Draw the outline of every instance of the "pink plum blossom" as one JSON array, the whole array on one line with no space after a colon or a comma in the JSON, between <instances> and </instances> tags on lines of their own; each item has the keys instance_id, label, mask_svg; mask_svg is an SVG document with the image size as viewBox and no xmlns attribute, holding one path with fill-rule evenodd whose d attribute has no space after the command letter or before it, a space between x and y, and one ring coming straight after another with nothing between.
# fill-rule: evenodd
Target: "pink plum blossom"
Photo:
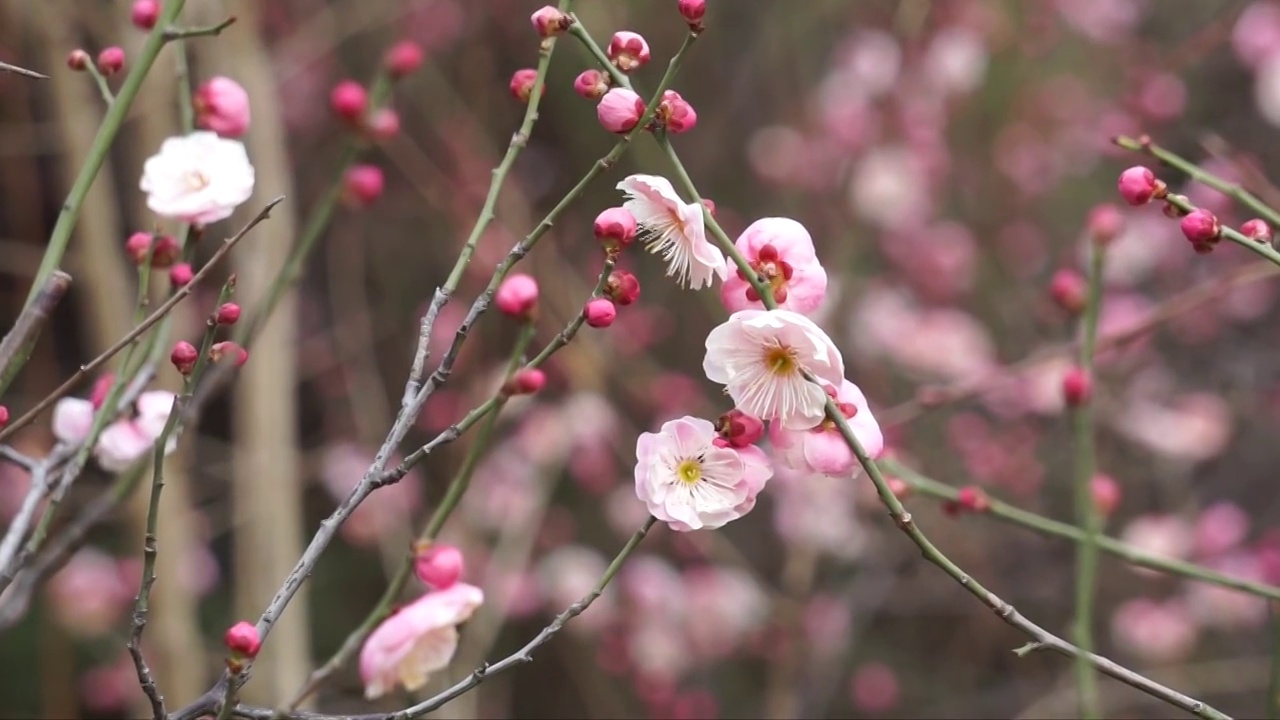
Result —
<instances>
[{"instance_id":1,"label":"pink plum blossom","mask_svg":"<svg viewBox=\"0 0 1280 720\"><path fill-rule=\"evenodd\" d=\"M825 418L818 426L805 430L789 430L779 424L771 425L770 436L778 463L802 473L827 475L851 478L861 473L861 466L833 421ZM870 457L878 457L885 446L882 433L862 391L850 381L843 380L839 391L829 390L834 396L851 429Z\"/></svg>"},{"instance_id":2,"label":"pink plum blossom","mask_svg":"<svg viewBox=\"0 0 1280 720\"><path fill-rule=\"evenodd\" d=\"M243 144L235 140L225 139L210 131L197 131L188 135L168 138L162 144L158 153L144 162L140 188L147 196L147 207L159 215L189 223L207 224L229 217L236 208L250 198L254 188L255 174Z\"/></svg>"},{"instance_id":3,"label":"pink plum blossom","mask_svg":"<svg viewBox=\"0 0 1280 720\"><path fill-rule=\"evenodd\" d=\"M643 99L635 92L626 88L613 88L604 93L597 105L597 116L601 125L610 132L617 134L627 133L634 129L643 115L646 109Z\"/></svg>"},{"instance_id":4,"label":"pink plum blossom","mask_svg":"<svg viewBox=\"0 0 1280 720\"><path fill-rule=\"evenodd\" d=\"M825 296L828 276L817 258L812 239L802 224L789 218L763 218L751 224L735 241L735 247L772 289L778 307L808 316L819 308ZM745 275L732 260L728 260L720 293L722 302L730 312L747 309L763 309L763 304Z\"/></svg>"},{"instance_id":5,"label":"pink plum blossom","mask_svg":"<svg viewBox=\"0 0 1280 720\"><path fill-rule=\"evenodd\" d=\"M446 667L456 651L459 637L457 626L466 621L485 600L482 589L463 583L456 583L447 589L428 593L402 608L385 620L366 639L360 654L360 673L365 686L365 695L369 700L381 697L400 684L411 693L425 685L430 675Z\"/></svg>"},{"instance_id":6,"label":"pink plum blossom","mask_svg":"<svg viewBox=\"0 0 1280 720\"><path fill-rule=\"evenodd\" d=\"M46 588L52 613L62 627L79 637L94 637L108 633L122 620L137 588L122 576L120 565L111 556L90 546L77 551L60 571L50 578Z\"/></svg>"},{"instance_id":7,"label":"pink plum blossom","mask_svg":"<svg viewBox=\"0 0 1280 720\"><path fill-rule=\"evenodd\" d=\"M649 253L659 254L668 263L667 276L674 276L681 286L696 290L711 284L713 276L718 275L723 279L727 276L724 254L707 239L704 225L703 206L698 203L684 203L666 178L650 175L631 175L619 182L617 188L625 193L629 199L622 206L633 215L640 228L640 237Z\"/></svg>"},{"instance_id":8,"label":"pink plum blossom","mask_svg":"<svg viewBox=\"0 0 1280 720\"><path fill-rule=\"evenodd\" d=\"M107 472L121 472L144 454L150 451L161 434L172 407L174 394L167 391L149 391L140 395L135 404L136 414L132 417L123 417L107 425L100 434L92 454ZM62 443L79 443L87 437L92 426L95 409L92 401L78 398L62 398L55 405L52 422L53 435ZM171 435L166 446L166 453L172 452L176 445L176 437Z\"/></svg>"},{"instance_id":9,"label":"pink plum blossom","mask_svg":"<svg viewBox=\"0 0 1280 720\"><path fill-rule=\"evenodd\" d=\"M1148 662L1163 662L1170 663L1185 659L1193 650L1199 635L1199 630L1185 603L1176 599L1162 602L1146 598L1138 598L1124 603L1116 609L1111 621L1111 631L1114 642L1123 650Z\"/></svg>"},{"instance_id":10,"label":"pink plum blossom","mask_svg":"<svg viewBox=\"0 0 1280 720\"><path fill-rule=\"evenodd\" d=\"M786 429L801 430L817 426L825 416L826 393L821 386L806 379L805 371L834 386L843 382L844 366L840 352L822 329L802 315L788 310L741 310L708 334L703 369L709 380L723 384L739 409L763 420L776 420Z\"/></svg>"},{"instance_id":11,"label":"pink plum blossom","mask_svg":"<svg viewBox=\"0 0 1280 720\"><path fill-rule=\"evenodd\" d=\"M712 423L700 418L684 417L664 423L659 433L642 433L637 440L635 474L636 494L648 507L651 514L680 531L717 528L744 515L754 507L756 497L773 473L770 463L762 451L752 445L744 448L720 447L716 442L719 438Z\"/></svg>"}]
</instances>

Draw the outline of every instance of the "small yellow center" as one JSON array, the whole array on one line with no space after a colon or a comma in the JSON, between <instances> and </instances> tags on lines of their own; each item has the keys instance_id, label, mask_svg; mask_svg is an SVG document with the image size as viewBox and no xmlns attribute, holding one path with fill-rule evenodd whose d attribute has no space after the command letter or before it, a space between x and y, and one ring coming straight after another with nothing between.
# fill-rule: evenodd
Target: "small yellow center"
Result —
<instances>
[{"instance_id":1,"label":"small yellow center","mask_svg":"<svg viewBox=\"0 0 1280 720\"><path fill-rule=\"evenodd\" d=\"M793 374L798 366L792 349L780 346L775 346L766 350L765 355L765 363L772 374L781 376Z\"/></svg>"},{"instance_id":2,"label":"small yellow center","mask_svg":"<svg viewBox=\"0 0 1280 720\"><path fill-rule=\"evenodd\" d=\"M688 484L693 484L699 481L702 475L700 463L695 460L685 460L678 465L677 470L677 475L680 480Z\"/></svg>"},{"instance_id":3,"label":"small yellow center","mask_svg":"<svg viewBox=\"0 0 1280 720\"><path fill-rule=\"evenodd\" d=\"M186 174L186 183L189 189L193 191L199 191L205 189L210 183L209 177L201 171L197 170L192 170Z\"/></svg>"}]
</instances>

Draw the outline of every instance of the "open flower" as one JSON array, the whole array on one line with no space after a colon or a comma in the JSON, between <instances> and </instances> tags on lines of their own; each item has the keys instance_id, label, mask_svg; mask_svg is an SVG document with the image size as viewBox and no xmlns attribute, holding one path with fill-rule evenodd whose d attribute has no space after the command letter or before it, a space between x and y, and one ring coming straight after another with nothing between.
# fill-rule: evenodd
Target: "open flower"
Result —
<instances>
[{"instance_id":1,"label":"open flower","mask_svg":"<svg viewBox=\"0 0 1280 720\"><path fill-rule=\"evenodd\" d=\"M676 277L680 285L696 289L711 285L713 274L725 279L727 271L723 254L706 237L702 205L682 202L670 182L664 178L650 175L630 175L616 186L629 197L624 206L635 218L640 227L640 237L649 252L661 255L668 264L667 275Z\"/></svg>"},{"instance_id":2,"label":"open flower","mask_svg":"<svg viewBox=\"0 0 1280 720\"><path fill-rule=\"evenodd\" d=\"M637 440L635 475L637 497L646 504L651 514L679 531L717 528L744 515L754 507L757 495L774 472L764 453L754 446L735 449L717 441L718 437L713 423L700 418L684 417L664 423L659 433L642 433Z\"/></svg>"},{"instance_id":3,"label":"open flower","mask_svg":"<svg viewBox=\"0 0 1280 720\"><path fill-rule=\"evenodd\" d=\"M739 410L765 420L775 420L789 430L804 430L820 425L825 415L826 393L822 386L806 379L805 372L810 372L819 380L837 387L844 381L843 357L824 331L804 316L788 310L743 310L733 314L726 322L712 330L707 339L703 369L710 380L724 384Z\"/></svg>"},{"instance_id":4,"label":"open flower","mask_svg":"<svg viewBox=\"0 0 1280 720\"><path fill-rule=\"evenodd\" d=\"M207 224L229 217L236 207L248 200L253 193L255 174L243 144L238 141L222 138L210 131L197 131L188 135L168 138L162 143L159 153L145 161L140 187L147 195L147 206L159 215L195 224Z\"/></svg>"},{"instance_id":5,"label":"open flower","mask_svg":"<svg viewBox=\"0 0 1280 720\"><path fill-rule=\"evenodd\" d=\"M779 308L809 315L818 309L826 295L827 275L817 259L810 234L799 222L786 218L763 218L751 224L736 240L735 247L771 288ZM748 281L747 276L729 259L726 266L726 278L721 287L721 300L730 312L751 308L762 309L763 305L758 294Z\"/></svg>"},{"instance_id":6,"label":"open flower","mask_svg":"<svg viewBox=\"0 0 1280 720\"><path fill-rule=\"evenodd\" d=\"M92 453L101 467L109 472L119 472L127 468L142 455L152 450L168 419L175 396L172 392L158 390L142 393L135 403L136 413L131 417L121 417L103 428ZM94 401L78 398L63 398L55 405L52 422L53 434L58 441L65 443L81 443L89 434L96 410ZM176 437L171 435L166 445L166 454L172 452L176 446Z\"/></svg>"},{"instance_id":7,"label":"open flower","mask_svg":"<svg viewBox=\"0 0 1280 720\"><path fill-rule=\"evenodd\" d=\"M769 433L779 464L800 472L850 478L857 476L861 470L860 464L833 421L825 419L817 426L807 430L789 430L778 424L773 424ZM844 380L838 393L829 385L827 389L828 394L834 397L859 442L870 457L876 458L884 448L883 436L861 390L849 380Z\"/></svg>"},{"instance_id":8,"label":"open flower","mask_svg":"<svg viewBox=\"0 0 1280 720\"><path fill-rule=\"evenodd\" d=\"M465 583L456 583L447 589L428 593L404 607L381 623L367 638L360 653L360 671L367 699L375 699L389 692L398 684L412 692L425 685L430 675L446 667L455 653L458 642L458 625L466 621L484 601L483 590Z\"/></svg>"}]
</instances>

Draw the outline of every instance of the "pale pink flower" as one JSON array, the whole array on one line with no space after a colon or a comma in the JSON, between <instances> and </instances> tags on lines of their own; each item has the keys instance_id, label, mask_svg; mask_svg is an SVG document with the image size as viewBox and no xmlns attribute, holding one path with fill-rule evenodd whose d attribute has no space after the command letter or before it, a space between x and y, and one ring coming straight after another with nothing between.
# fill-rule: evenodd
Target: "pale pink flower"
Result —
<instances>
[{"instance_id":1,"label":"pale pink flower","mask_svg":"<svg viewBox=\"0 0 1280 720\"><path fill-rule=\"evenodd\" d=\"M958 26L942 28L930 42L924 60L924 71L928 82L934 90L945 95L956 95L972 92L980 86L985 75L989 60L989 54L981 38L976 31Z\"/></svg>"},{"instance_id":2,"label":"pale pink flower","mask_svg":"<svg viewBox=\"0 0 1280 720\"><path fill-rule=\"evenodd\" d=\"M235 140L225 139L210 131L197 131L188 135L168 138L162 143L159 153L149 158L144 165L140 189L147 194L147 206L159 215L193 224L207 224L229 217L236 208L249 199L253 192L255 176L243 144Z\"/></svg>"},{"instance_id":3,"label":"pale pink flower","mask_svg":"<svg viewBox=\"0 0 1280 720\"><path fill-rule=\"evenodd\" d=\"M763 218L751 224L736 240L735 246L758 274L763 276L770 287L779 308L809 315L819 308L825 296L828 276L817 258L811 236L801 223L788 218ZM762 309L763 304L743 273L732 260L727 260L724 282L721 287L721 300L730 312L747 309Z\"/></svg>"},{"instance_id":4,"label":"pale pink flower","mask_svg":"<svg viewBox=\"0 0 1280 720\"><path fill-rule=\"evenodd\" d=\"M108 472L120 472L126 469L142 456L152 451L164 428L173 405L174 393L158 390L144 393L135 402L136 416L129 418L121 418L107 425L100 434L93 453L100 466ZM64 412L62 432L70 432L66 425L72 425L71 430L79 429L77 423L83 419L83 406L68 405ZM171 433L166 443L165 453L169 454L176 448L177 436ZM59 433L57 412L55 410L55 433ZM90 408L90 423L92 420L92 408Z\"/></svg>"},{"instance_id":5,"label":"pale pink flower","mask_svg":"<svg viewBox=\"0 0 1280 720\"><path fill-rule=\"evenodd\" d=\"M754 446L738 449L716 446L718 436L712 423L700 418L685 417L666 422L658 433L642 433L637 440L637 463L635 467L636 494L647 506L652 515L680 531L717 528L744 515L754 507L756 497L773 472L765 454Z\"/></svg>"},{"instance_id":6,"label":"pale pink flower","mask_svg":"<svg viewBox=\"0 0 1280 720\"><path fill-rule=\"evenodd\" d=\"M608 567L609 561L603 554L593 548L578 543L559 547L549 552L538 561L534 574L539 596L545 600L549 612L558 613L590 593ZM600 630L612 620L614 615L615 601L612 593L608 593L594 601L589 612L585 613L569 626L578 625L576 632Z\"/></svg>"},{"instance_id":7,"label":"pale pink flower","mask_svg":"<svg viewBox=\"0 0 1280 720\"><path fill-rule=\"evenodd\" d=\"M1198 582L1188 582L1185 595L1188 608L1195 619L1203 626L1234 630L1244 630L1258 628L1266 622L1268 615L1268 601L1255 595L1221 586ZM1205 563L1211 569L1230 577L1267 584L1262 563L1256 553L1243 551L1221 556Z\"/></svg>"},{"instance_id":8,"label":"pale pink flower","mask_svg":"<svg viewBox=\"0 0 1280 720\"><path fill-rule=\"evenodd\" d=\"M1280 49L1280 7L1269 1L1258 1L1251 4L1241 12L1232 31L1231 44L1236 57L1242 65L1248 68L1257 69L1259 65L1276 56Z\"/></svg>"},{"instance_id":9,"label":"pale pink flower","mask_svg":"<svg viewBox=\"0 0 1280 720\"><path fill-rule=\"evenodd\" d=\"M724 384L739 410L764 420L776 420L788 429L806 429L818 425L825 416L826 393L822 386L806 379L805 372L811 373L819 380L835 386L843 382L844 366L840 352L822 329L800 314L787 310L744 310L735 313L707 336L703 369L709 380Z\"/></svg>"},{"instance_id":10,"label":"pale pink flower","mask_svg":"<svg viewBox=\"0 0 1280 720\"><path fill-rule=\"evenodd\" d=\"M1218 456L1228 447L1233 431L1231 407L1223 398L1214 394L1197 392L1179 395L1167 402L1161 402L1146 398L1136 398L1125 404L1114 422L1117 430L1126 437L1155 453L1175 461L1195 463L1206 461Z\"/></svg>"},{"instance_id":11,"label":"pale pink flower","mask_svg":"<svg viewBox=\"0 0 1280 720\"><path fill-rule=\"evenodd\" d=\"M251 118L249 97L243 86L234 80L223 76L216 76L203 83L194 93L193 102L198 126L215 132L222 137L237 138L245 134L249 127Z\"/></svg>"},{"instance_id":12,"label":"pale pink flower","mask_svg":"<svg viewBox=\"0 0 1280 720\"><path fill-rule=\"evenodd\" d=\"M1145 597L1124 602L1115 612L1111 621L1111 630L1114 642L1122 649L1149 662L1174 662L1185 659L1193 650L1198 638L1199 630L1186 605L1178 599L1160 602Z\"/></svg>"},{"instance_id":13,"label":"pale pink flower","mask_svg":"<svg viewBox=\"0 0 1280 720\"><path fill-rule=\"evenodd\" d=\"M666 559L652 554L642 554L627 562L619 575L618 582L630 603L629 607L642 614L669 621L682 621L687 609L684 580L679 571Z\"/></svg>"},{"instance_id":14,"label":"pale pink flower","mask_svg":"<svg viewBox=\"0 0 1280 720\"><path fill-rule=\"evenodd\" d=\"M80 442L88 436L93 420L95 410L91 401L79 398L65 397L55 403L52 420L52 431L55 437L59 442L71 444Z\"/></svg>"},{"instance_id":15,"label":"pale pink flower","mask_svg":"<svg viewBox=\"0 0 1280 720\"><path fill-rule=\"evenodd\" d=\"M633 215L640 227L640 237L649 252L661 255L668 265L667 276L674 276L681 285L695 290L711 284L713 276L718 275L724 280L727 272L724 255L706 238L702 204L683 202L667 179L651 175L631 175L620 182L617 187L629 197L623 207Z\"/></svg>"},{"instance_id":16,"label":"pale pink flower","mask_svg":"<svg viewBox=\"0 0 1280 720\"><path fill-rule=\"evenodd\" d=\"M931 216L932 207L927 166L916 153L904 147L882 145L869 150L854 168L849 188L849 203L856 215L884 228L893 229L911 225Z\"/></svg>"},{"instance_id":17,"label":"pale pink flower","mask_svg":"<svg viewBox=\"0 0 1280 720\"><path fill-rule=\"evenodd\" d=\"M687 607L685 629L693 650L703 657L718 658L728 655L752 633L762 628L769 616L770 600L753 576L741 569L726 566L702 565L684 572Z\"/></svg>"},{"instance_id":18,"label":"pale pink flower","mask_svg":"<svg viewBox=\"0 0 1280 720\"><path fill-rule=\"evenodd\" d=\"M1150 555L1174 559L1184 559L1189 555L1192 548L1192 529L1183 518L1170 514L1153 514L1140 515L1130 521L1121 534L1122 541ZM1157 575L1156 571L1132 565L1132 570L1137 573L1150 576Z\"/></svg>"},{"instance_id":19,"label":"pale pink flower","mask_svg":"<svg viewBox=\"0 0 1280 720\"><path fill-rule=\"evenodd\" d=\"M771 496L774 513L773 521L779 537L789 543L797 543L820 550L836 558L849 561L857 559L867 547L867 533L855 514L857 485L842 478L824 475L804 475L779 464Z\"/></svg>"},{"instance_id":20,"label":"pale pink flower","mask_svg":"<svg viewBox=\"0 0 1280 720\"><path fill-rule=\"evenodd\" d=\"M779 424L773 424L770 429L770 437L778 463L804 474L818 474L849 478L859 476L862 468L835 423L825 418L818 426L805 430L789 430ZM835 398L851 429L870 457L877 458L884 447L883 435L862 391L850 381L844 379Z\"/></svg>"},{"instance_id":21,"label":"pale pink flower","mask_svg":"<svg viewBox=\"0 0 1280 720\"><path fill-rule=\"evenodd\" d=\"M121 568L114 558L99 550L91 547L77 551L62 569L51 578L46 587L49 598L49 606L59 623L74 635L82 637L95 637L110 632L123 618L137 588L122 577Z\"/></svg>"},{"instance_id":22,"label":"pale pink flower","mask_svg":"<svg viewBox=\"0 0 1280 720\"><path fill-rule=\"evenodd\" d=\"M1205 508L1197 518L1194 527L1194 551L1200 557L1211 557L1223 554L1238 547L1248 535L1250 527L1250 520L1247 513L1237 505L1228 501L1219 501Z\"/></svg>"},{"instance_id":23,"label":"pale pink flower","mask_svg":"<svg viewBox=\"0 0 1280 720\"><path fill-rule=\"evenodd\" d=\"M430 675L446 667L456 651L459 637L457 626L466 621L484 601L483 590L465 583L457 583L447 589L428 593L404 607L381 623L366 640L360 654L360 673L365 686L365 697L375 699L390 692L397 684L411 692L425 685Z\"/></svg>"}]
</instances>

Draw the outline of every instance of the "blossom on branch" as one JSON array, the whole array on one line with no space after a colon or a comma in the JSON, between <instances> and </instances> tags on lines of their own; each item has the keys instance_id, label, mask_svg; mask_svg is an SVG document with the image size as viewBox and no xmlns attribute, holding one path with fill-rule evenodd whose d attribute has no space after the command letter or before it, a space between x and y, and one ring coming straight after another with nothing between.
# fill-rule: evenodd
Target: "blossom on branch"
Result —
<instances>
[{"instance_id":1,"label":"blossom on branch","mask_svg":"<svg viewBox=\"0 0 1280 720\"><path fill-rule=\"evenodd\" d=\"M197 131L188 135L168 138L162 143L159 153L149 158L144 165L140 189L147 194L147 206L159 215L184 222L203 225L227 218L241 204L249 199L254 189L255 173L242 142L222 138L210 131Z\"/></svg>"},{"instance_id":2,"label":"blossom on branch","mask_svg":"<svg viewBox=\"0 0 1280 720\"><path fill-rule=\"evenodd\" d=\"M817 310L825 297L828 281L826 272L818 260L811 237L803 225L789 218L763 218L752 223L735 241L735 247L771 288L779 308L810 316ZM730 259L726 265L726 279L721 288L721 300L731 312L750 308L764 309L760 297L744 274Z\"/></svg>"},{"instance_id":3,"label":"blossom on branch","mask_svg":"<svg viewBox=\"0 0 1280 720\"><path fill-rule=\"evenodd\" d=\"M360 654L360 673L365 686L366 699L375 699L388 693L397 685L402 685L409 692L415 691L424 686L430 675L446 667L456 652L459 637L457 626L466 621L483 602L485 596L480 588L459 581L446 589L428 593L402 608L381 623L367 638Z\"/></svg>"},{"instance_id":4,"label":"blossom on branch","mask_svg":"<svg viewBox=\"0 0 1280 720\"><path fill-rule=\"evenodd\" d=\"M774 449L774 456L779 464L800 472L850 478L857 477L861 471L860 464L835 423L825 418L818 426L805 430L789 430L776 423L770 427L770 436ZM828 394L834 398L851 429L868 456L874 459L882 452L884 445L883 435L862 391L850 381L844 379L838 392L831 386L826 387Z\"/></svg>"},{"instance_id":5,"label":"blossom on branch","mask_svg":"<svg viewBox=\"0 0 1280 720\"><path fill-rule=\"evenodd\" d=\"M640 228L639 236L649 252L661 255L668 265L667 276L674 276L681 285L695 290L711 284L714 274L725 279L727 273L723 253L707 239L704 223L703 208L699 203L684 203L666 178L650 175L630 175L616 186L629 197L623 207L634 216Z\"/></svg>"}]
</instances>

